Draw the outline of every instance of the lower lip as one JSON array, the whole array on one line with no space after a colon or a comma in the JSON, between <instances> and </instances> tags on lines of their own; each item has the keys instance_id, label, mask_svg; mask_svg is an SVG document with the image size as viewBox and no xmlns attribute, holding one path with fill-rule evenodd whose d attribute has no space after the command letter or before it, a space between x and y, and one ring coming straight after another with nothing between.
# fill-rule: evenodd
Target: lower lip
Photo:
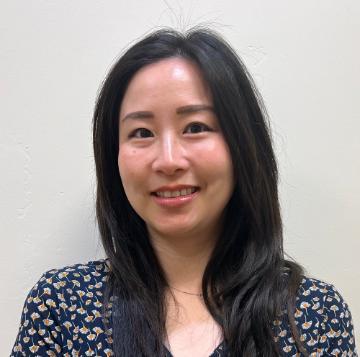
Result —
<instances>
[{"instance_id":1,"label":"lower lip","mask_svg":"<svg viewBox=\"0 0 360 357\"><path fill-rule=\"evenodd\" d=\"M175 197L168 197L168 198L156 196L157 195L152 195L152 198L153 196L155 202L161 206L170 208L171 207L180 207L185 205L191 202L197 195L199 191L195 191L194 193L188 195Z\"/></svg>"}]
</instances>

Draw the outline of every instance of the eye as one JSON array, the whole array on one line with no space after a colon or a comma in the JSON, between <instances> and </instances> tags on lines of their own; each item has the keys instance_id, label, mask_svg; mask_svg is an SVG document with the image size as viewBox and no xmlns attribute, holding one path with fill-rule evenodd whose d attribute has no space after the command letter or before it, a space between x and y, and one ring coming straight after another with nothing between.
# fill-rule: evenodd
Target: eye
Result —
<instances>
[{"instance_id":1,"label":"eye","mask_svg":"<svg viewBox=\"0 0 360 357\"><path fill-rule=\"evenodd\" d=\"M196 134L199 133L206 131L212 131L212 129L208 126L202 123L192 123L188 125L185 130L184 133Z\"/></svg>"},{"instance_id":2,"label":"eye","mask_svg":"<svg viewBox=\"0 0 360 357\"><path fill-rule=\"evenodd\" d=\"M129 138L145 138L152 137L153 135L151 131L145 128L138 128L130 133Z\"/></svg>"}]
</instances>

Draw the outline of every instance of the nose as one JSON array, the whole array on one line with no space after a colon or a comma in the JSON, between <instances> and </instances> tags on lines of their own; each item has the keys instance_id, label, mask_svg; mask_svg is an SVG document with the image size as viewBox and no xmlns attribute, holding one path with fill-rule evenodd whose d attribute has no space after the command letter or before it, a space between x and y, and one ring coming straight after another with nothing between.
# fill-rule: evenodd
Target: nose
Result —
<instances>
[{"instance_id":1,"label":"nose","mask_svg":"<svg viewBox=\"0 0 360 357\"><path fill-rule=\"evenodd\" d=\"M180 139L175 135L169 133L160 138L159 138L157 147L156 156L154 159L152 167L154 171L168 175L174 175L178 173L187 169L189 164L186 155L186 150Z\"/></svg>"}]
</instances>

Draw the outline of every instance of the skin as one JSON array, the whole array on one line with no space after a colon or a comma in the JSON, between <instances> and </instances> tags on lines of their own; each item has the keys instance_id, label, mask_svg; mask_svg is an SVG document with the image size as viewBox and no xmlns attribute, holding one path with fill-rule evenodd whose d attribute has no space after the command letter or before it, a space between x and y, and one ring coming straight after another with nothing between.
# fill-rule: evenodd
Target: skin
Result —
<instances>
[{"instance_id":1,"label":"skin","mask_svg":"<svg viewBox=\"0 0 360 357\"><path fill-rule=\"evenodd\" d=\"M146 66L138 71L130 82L121 105L119 118L120 124L118 166L124 189L130 203L146 224L152 244L165 273L170 286L185 291L195 293L201 292L201 283L204 270L222 228L223 213L234 189L233 169L229 150L221 131L216 117L212 109L212 100L211 95L198 67L190 61L179 58L171 58ZM174 356L208 356L220 342L221 338L220 330L209 314L201 298L172 290L167 295L167 324L168 344ZM184 204L174 207L159 204L154 195L162 186L189 185L197 188L197 192Z\"/></svg>"}]
</instances>

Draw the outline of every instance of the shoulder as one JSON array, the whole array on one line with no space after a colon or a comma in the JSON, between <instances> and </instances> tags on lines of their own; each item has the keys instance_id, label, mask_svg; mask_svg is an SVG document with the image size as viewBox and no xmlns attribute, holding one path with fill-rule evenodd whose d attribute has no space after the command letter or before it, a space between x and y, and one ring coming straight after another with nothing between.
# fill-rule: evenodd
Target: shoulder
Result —
<instances>
[{"instance_id":1,"label":"shoulder","mask_svg":"<svg viewBox=\"0 0 360 357\"><path fill-rule=\"evenodd\" d=\"M71 314L71 318L75 320L83 316L89 316L90 312L95 309L100 311L109 270L106 260L98 260L85 263L75 264L46 271L40 278L31 290L25 302L31 309L39 313L43 312L50 313L55 318L62 320L66 315Z\"/></svg>"},{"instance_id":2,"label":"shoulder","mask_svg":"<svg viewBox=\"0 0 360 357\"><path fill-rule=\"evenodd\" d=\"M103 259L102 260L90 261L86 263L80 263L66 266L61 268L57 268L46 271L41 277L35 286L37 288L43 286L51 286L57 289L66 285L71 281L75 286L88 285L92 282L102 282L106 281L109 270L107 263L107 260Z\"/></svg>"},{"instance_id":3,"label":"shoulder","mask_svg":"<svg viewBox=\"0 0 360 357\"><path fill-rule=\"evenodd\" d=\"M340 293L333 285L314 278L304 277L301 282L296 298L295 315L294 313L295 322L304 346L315 355L336 355L346 351L349 356L356 355L353 326L351 314L348 305ZM293 342L287 323L280 324L280 336L291 338L287 341ZM295 344L291 343L283 346L288 350L295 348Z\"/></svg>"},{"instance_id":4,"label":"shoulder","mask_svg":"<svg viewBox=\"0 0 360 357\"><path fill-rule=\"evenodd\" d=\"M27 301L29 303L45 303L50 308L55 308L54 300L58 301L60 307L68 304L72 305L76 300L88 297L92 298L95 296L102 297L109 270L106 260L98 260L96 261L90 261L86 263L80 263L49 270L43 274L30 291Z\"/></svg>"},{"instance_id":5,"label":"shoulder","mask_svg":"<svg viewBox=\"0 0 360 357\"><path fill-rule=\"evenodd\" d=\"M25 301L18 334L13 350L13 356L32 354L43 355L49 354L54 355L70 353L74 351L85 353L84 347L93 349L96 341L96 348L107 348L111 343L102 319L102 301L109 270L106 260L89 261L84 264L75 264L46 271L40 278L30 291Z\"/></svg>"},{"instance_id":6,"label":"shoulder","mask_svg":"<svg viewBox=\"0 0 360 357\"><path fill-rule=\"evenodd\" d=\"M337 330L339 329L341 323L345 323L345 327L349 328L351 323L351 316L349 308L339 291L333 285L317 279L304 277L302 280L296 299L296 309L295 314L296 322L300 322L306 318L309 322L300 326L304 329L309 328L314 323L324 329ZM330 336L331 337L333 333L331 331Z\"/></svg>"},{"instance_id":7,"label":"shoulder","mask_svg":"<svg viewBox=\"0 0 360 357\"><path fill-rule=\"evenodd\" d=\"M298 318L298 317L310 315L318 317L320 316L324 317L328 310L335 312L342 310L349 310L344 300L338 291L333 285L317 279L306 277L304 277L301 282L296 299L296 308L295 317Z\"/></svg>"}]
</instances>

